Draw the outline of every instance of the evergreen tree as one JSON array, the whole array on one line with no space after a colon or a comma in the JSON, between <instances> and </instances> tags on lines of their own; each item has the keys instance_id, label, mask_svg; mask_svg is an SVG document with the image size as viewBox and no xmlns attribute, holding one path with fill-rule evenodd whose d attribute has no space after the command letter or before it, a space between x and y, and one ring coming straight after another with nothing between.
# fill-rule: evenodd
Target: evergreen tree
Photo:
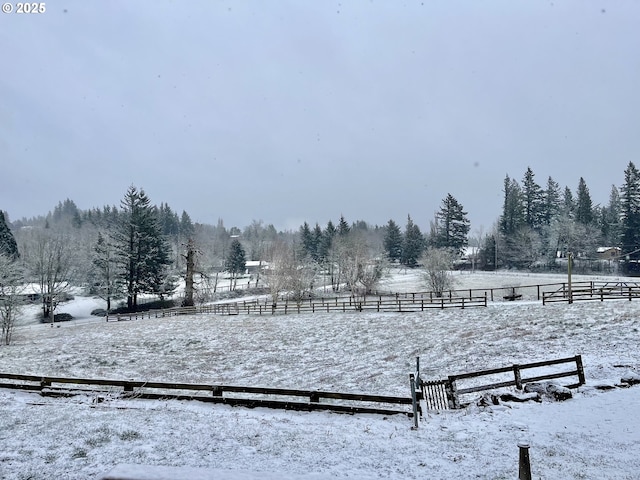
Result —
<instances>
[{"instance_id":1,"label":"evergreen tree","mask_svg":"<svg viewBox=\"0 0 640 480\"><path fill-rule=\"evenodd\" d=\"M439 248L448 248L461 255L468 243L468 234L470 227L470 223L462 206L451 194L447 194L437 215L437 223L435 244Z\"/></svg>"},{"instance_id":2,"label":"evergreen tree","mask_svg":"<svg viewBox=\"0 0 640 480\"><path fill-rule=\"evenodd\" d=\"M619 244L621 231L621 201L619 192L616 186L612 185L609 199L609 203L607 207L602 209L600 223L601 221L601 232L604 240L608 246L614 246Z\"/></svg>"},{"instance_id":3,"label":"evergreen tree","mask_svg":"<svg viewBox=\"0 0 640 480\"><path fill-rule=\"evenodd\" d=\"M120 282L127 299L127 305L130 310L137 306L138 294L143 293L161 294L165 291L164 286L166 278L166 266L170 263L169 256L169 248L162 234L162 230L158 222L158 216L144 191L131 186L126 193L121 203L122 210L121 221L115 230L113 236L114 247Z\"/></svg>"},{"instance_id":4,"label":"evergreen tree","mask_svg":"<svg viewBox=\"0 0 640 480\"><path fill-rule=\"evenodd\" d=\"M318 255L321 260L325 262L328 257L335 237L337 232L335 227L331 221L329 220L322 235L322 237L318 245Z\"/></svg>"},{"instance_id":5,"label":"evergreen tree","mask_svg":"<svg viewBox=\"0 0 640 480\"><path fill-rule=\"evenodd\" d=\"M496 263L496 239L495 235L491 234L486 236L483 241L478 254L478 267L483 270L495 270L496 268L495 261Z\"/></svg>"},{"instance_id":6,"label":"evergreen tree","mask_svg":"<svg viewBox=\"0 0 640 480\"><path fill-rule=\"evenodd\" d=\"M522 194L521 189L518 183L507 175L504 181L504 194L503 213L499 222L501 233L506 236L513 234L524 224L524 218L522 200Z\"/></svg>"},{"instance_id":7,"label":"evergreen tree","mask_svg":"<svg viewBox=\"0 0 640 480\"><path fill-rule=\"evenodd\" d=\"M177 213L173 212L169 205L164 203L161 203L157 213L158 221L162 234L166 236L171 236L178 235L180 231L180 220Z\"/></svg>"},{"instance_id":8,"label":"evergreen tree","mask_svg":"<svg viewBox=\"0 0 640 480\"><path fill-rule=\"evenodd\" d=\"M301 250L300 252L303 257L307 257L315 259L316 255L317 247L315 242L315 238L307 222L303 222L305 223L300 227L300 236Z\"/></svg>"},{"instance_id":9,"label":"evergreen tree","mask_svg":"<svg viewBox=\"0 0 640 480\"><path fill-rule=\"evenodd\" d=\"M408 216L407 223L404 236L401 263L407 266L412 267L417 266L418 260L422 254L425 245L424 238L418 226L414 223L409 214Z\"/></svg>"},{"instance_id":10,"label":"evergreen tree","mask_svg":"<svg viewBox=\"0 0 640 480\"><path fill-rule=\"evenodd\" d=\"M324 259L321 255L323 236L322 228L316 222L312 233L313 237L314 249L312 256L315 261L320 262L324 260Z\"/></svg>"},{"instance_id":11,"label":"evergreen tree","mask_svg":"<svg viewBox=\"0 0 640 480\"><path fill-rule=\"evenodd\" d=\"M550 225L554 219L558 216L561 208L561 192L559 184L554 181L552 177L548 177L547 184L543 197L544 198L543 205L542 221L546 225Z\"/></svg>"},{"instance_id":12,"label":"evergreen tree","mask_svg":"<svg viewBox=\"0 0 640 480\"><path fill-rule=\"evenodd\" d=\"M534 229L539 228L543 222L544 196L541 188L535 181L533 172L531 168L528 168L523 179L522 196L522 201L525 224Z\"/></svg>"},{"instance_id":13,"label":"evergreen tree","mask_svg":"<svg viewBox=\"0 0 640 480\"><path fill-rule=\"evenodd\" d=\"M577 193L577 203L575 213L576 221L585 225L593 224L594 217L592 201L590 195L589 190L583 177L580 177Z\"/></svg>"},{"instance_id":14,"label":"evergreen tree","mask_svg":"<svg viewBox=\"0 0 640 480\"><path fill-rule=\"evenodd\" d=\"M640 173L631 161L625 171L625 181L621 189L621 211L622 234L621 234L623 254L631 260L637 260L640 256ZM627 262L627 271L634 270L631 263Z\"/></svg>"},{"instance_id":15,"label":"evergreen tree","mask_svg":"<svg viewBox=\"0 0 640 480\"><path fill-rule=\"evenodd\" d=\"M561 213L565 216L569 218L574 218L575 214L576 205L574 200L573 195L569 187L565 187L561 209Z\"/></svg>"},{"instance_id":16,"label":"evergreen tree","mask_svg":"<svg viewBox=\"0 0 640 480\"><path fill-rule=\"evenodd\" d=\"M179 230L180 234L184 239L188 239L194 236L195 228L190 217L187 212L183 210L180 221Z\"/></svg>"},{"instance_id":17,"label":"evergreen tree","mask_svg":"<svg viewBox=\"0 0 640 480\"><path fill-rule=\"evenodd\" d=\"M235 289L238 277L245 272L246 266L246 258L245 251L240 242L237 238L234 238L231 243L228 256L226 260L226 269L232 275L233 289Z\"/></svg>"},{"instance_id":18,"label":"evergreen tree","mask_svg":"<svg viewBox=\"0 0 640 480\"><path fill-rule=\"evenodd\" d=\"M398 225L392 220L389 221L385 228L384 240L383 241L386 254L389 261L393 262L400 261L402 257L403 243L403 239L401 231Z\"/></svg>"},{"instance_id":19,"label":"evergreen tree","mask_svg":"<svg viewBox=\"0 0 640 480\"><path fill-rule=\"evenodd\" d=\"M0 209L0 255L3 255L10 259L14 260L19 257L19 253L18 249L17 244L13 235L7 224L4 213Z\"/></svg>"},{"instance_id":20,"label":"evergreen tree","mask_svg":"<svg viewBox=\"0 0 640 480\"><path fill-rule=\"evenodd\" d=\"M338 235L343 237L347 235L350 231L351 230L347 222L344 217L344 216L341 215L339 223L337 229L337 233Z\"/></svg>"}]
</instances>

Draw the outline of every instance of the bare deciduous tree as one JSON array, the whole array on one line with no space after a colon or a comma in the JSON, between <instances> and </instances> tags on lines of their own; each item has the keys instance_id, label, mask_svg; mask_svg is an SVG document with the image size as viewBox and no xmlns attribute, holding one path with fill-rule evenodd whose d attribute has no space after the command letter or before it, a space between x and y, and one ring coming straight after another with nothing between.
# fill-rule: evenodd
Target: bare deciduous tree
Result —
<instances>
[{"instance_id":1,"label":"bare deciduous tree","mask_svg":"<svg viewBox=\"0 0 640 480\"><path fill-rule=\"evenodd\" d=\"M300 303L304 297L312 291L316 273L316 269L315 265L307 261L300 261L297 257L293 246L281 241L273 243L269 249L267 262L268 264L262 278L268 286L272 299L272 306L275 310L279 298L285 294Z\"/></svg>"},{"instance_id":2,"label":"bare deciduous tree","mask_svg":"<svg viewBox=\"0 0 640 480\"><path fill-rule=\"evenodd\" d=\"M70 286L76 272L74 261L74 246L67 236L48 229L34 230L23 246L22 251L30 273L34 278L38 286L43 302L43 317L53 322L55 309L59 301L65 298L69 291Z\"/></svg>"},{"instance_id":3,"label":"bare deciduous tree","mask_svg":"<svg viewBox=\"0 0 640 480\"><path fill-rule=\"evenodd\" d=\"M22 267L16 260L10 258L4 254L0 254L0 325L1 331L0 344L10 345L10 343L16 319L20 312L22 305L22 298L21 294L24 289L23 283L24 279Z\"/></svg>"},{"instance_id":4,"label":"bare deciduous tree","mask_svg":"<svg viewBox=\"0 0 640 480\"><path fill-rule=\"evenodd\" d=\"M452 288L454 281L451 272L455 255L450 249L444 248L430 248L422 255L421 262L425 271L425 279L430 289L435 293L437 297L441 297L444 291Z\"/></svg>"},{"instance_id":5,"label":"bare deciduous tree","mask_svg":"<svg viewBox=\"0 0 640 480\"><path fill-rule=\"evenodd\" d=\"M337 277L345 282L351 293L352 298L356 299L359 295L366 301L366 295L369 294L382 278L384 271L384 266L383 261L377 258L373 253L371 248L364 238L351 233L344 237L339 238L332 248L334 251L332 256L336 264Z\"/></svg>"}]
</instances>

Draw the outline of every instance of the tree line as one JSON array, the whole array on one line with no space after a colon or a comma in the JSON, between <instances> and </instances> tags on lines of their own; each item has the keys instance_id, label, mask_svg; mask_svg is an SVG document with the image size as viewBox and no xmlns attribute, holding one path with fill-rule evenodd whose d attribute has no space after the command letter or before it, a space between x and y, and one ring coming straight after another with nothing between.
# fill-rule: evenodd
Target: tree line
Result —
<instances>
[{"instance_id":1,"label":"tree line","mask_svg":"<svg viewBox=\"0 0 640 480\"><path fill-rule=\"evenodd\" d=\"M346 290L353 295L368 295L380 281L389 265L395 264L411 268L421 265L427 269L433 288L444 289L442 272L457 265L484 269L511 268L553 270L571 252L578 261L594 259L599 247L613 247L617 253L612 261L616 266L621 259L626 272L635 273L640 259L640 173L631 161L624 172L624 180L620 187L612 186L608 203L603 205L593 202L584 178L578 178L576 191L561 186L550 176L542 187L529 167L520 181L506 175L503 184L504 199L502 209L493 229L470 238L470 223L463 205L450 193L443 198L425 233L408 214L403 227L392 218L383 226L371 225L361 219L350 223L342 216L322 227L304 222L297 231L277 231L273 225L255 221L243 229L236 227L226 228L221 218L216 225L194 223L186 211L179 214L164 203L154 205L143 190L131 185L118 206L80 210L70 198L60 202L45 216L9 222L4 213L0 217L0 305L3 318L12 316L19 306L7 300L24 281L36 283L41 294L43 317L50 318L71 284L88 286L91 291L104 297L110 309L114 299L125 301L127 308L136 309L141 295L169 296L180 282L186 282L185 305L204 298L204 292L215 288L220 273L226 271L234 283L244 274L248 260L265 262L256 272L256 284L264 285L272 295L274 304L284 295L301 300L319 286L330 293ZM11 332L3 322L3 336Z\"/></svg>"},{"instance_id":2,"label":"tree line","mask_svg":"<svg viewBox=\"0 0 640 480\"><path fill-rule=\"evenodd\" d=\"M566 258L569 254L586 268L598 269L602 267L604 262L598 262L598 249L608 248L613 254L609 257L608 264L614 270L620 263L627 273L636 273L640 244L640 179L637 168L631 161L624 172L624 181L620 187L612 185L607 203L603 205L594 203L584 177L579 178L575 193L568 187L562 188L550 175L543 187L536 180L534 172L528 167L520 182L506 175L503 188L504 198L502 212L493 231L483 238L478 255L478 267L486 269L505 268L538 269L550 270L559 268L558 258Z\"/></svg>"}]
</instances>

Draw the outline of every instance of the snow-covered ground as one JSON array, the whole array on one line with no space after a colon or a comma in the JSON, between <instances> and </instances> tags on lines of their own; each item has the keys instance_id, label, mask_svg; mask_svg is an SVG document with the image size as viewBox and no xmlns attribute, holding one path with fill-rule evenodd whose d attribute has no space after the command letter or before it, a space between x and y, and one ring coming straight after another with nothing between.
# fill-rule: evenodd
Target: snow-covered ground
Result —
<instances>
[{"instance_id":1,"label":"snow-covered ground","mask_svg":"<svg viewBox=\"0 0 640 480\"><path fill-rule=\"evenodd\" d=\"M408 377L420 355L423 379L438 379L450 374L582 354L587 381L567 402L508 404L426 414L417 430L411 430L411 420L404 416L350 415L251 409L175 401L122 400L115 398L96 404L92 395L67 399L44 398L32 393L0 389L0 479L93 478L118 464L205 467L226 471L270 472L274 478L459 478L518 478L518 442L529 441L533 478L564 478L633 479L640 469L640 386L601 392L595 386L617 384L626 372L640 372L638 321L640 302L619 301L546 305L528 301L490 304L487 308L410 313L344 313L269 317L243 316L226 317L190 316L108 323L101 319L66 322L58 328L32 323L17 327L12 346L0 348L0 371L27 374L251 385L409 396ZM425 290L398 277L387 282L406 285L408 290ZM496 286L506 286L513 278L495 276ZM559 281L535 278L520 285ZM479 274L459 274L480 283ZM248 478L236 472L225 478Z\"/></svg>"}]
</instances>

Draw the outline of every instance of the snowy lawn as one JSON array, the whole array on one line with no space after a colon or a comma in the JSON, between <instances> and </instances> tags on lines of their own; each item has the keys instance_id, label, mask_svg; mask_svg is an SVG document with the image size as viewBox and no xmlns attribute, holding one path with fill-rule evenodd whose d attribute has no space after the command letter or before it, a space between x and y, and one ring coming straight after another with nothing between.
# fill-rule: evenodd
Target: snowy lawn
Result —
<instances>
[{"instance_id":1,"label":"snowy lawn","mask_svg":"<svg viewBox=\"0 0 640 480\"><path fill-rule=\"evenodd\" d=\"M638 337L640 302L614 301L543 306L536 302L499 303L483 308L404 314L346 313L287 316L191 316L107 323L102 319L66 322L55 328L37 323L17 327L13 345L0 348L0 371L25 374L251 385L409 396L408 377L419 354L423 379L438 379L450 374L582 354L587 382L569 401L472 407L460 411L428 412L417 431L411 431L411 420L404 416L347 415L236 408L178 401L110 400L97 405L91 395L66 399L41 398L38 394L0 389L0 479L93 478L120 463L200 467L314 476L308 478L516 478L518 473L518 441L529 441L533 478L638 478L640 466L640 386L601 392L594 386L616 384L626 372L640 372Z\"/></svg>"}]
</instances>

